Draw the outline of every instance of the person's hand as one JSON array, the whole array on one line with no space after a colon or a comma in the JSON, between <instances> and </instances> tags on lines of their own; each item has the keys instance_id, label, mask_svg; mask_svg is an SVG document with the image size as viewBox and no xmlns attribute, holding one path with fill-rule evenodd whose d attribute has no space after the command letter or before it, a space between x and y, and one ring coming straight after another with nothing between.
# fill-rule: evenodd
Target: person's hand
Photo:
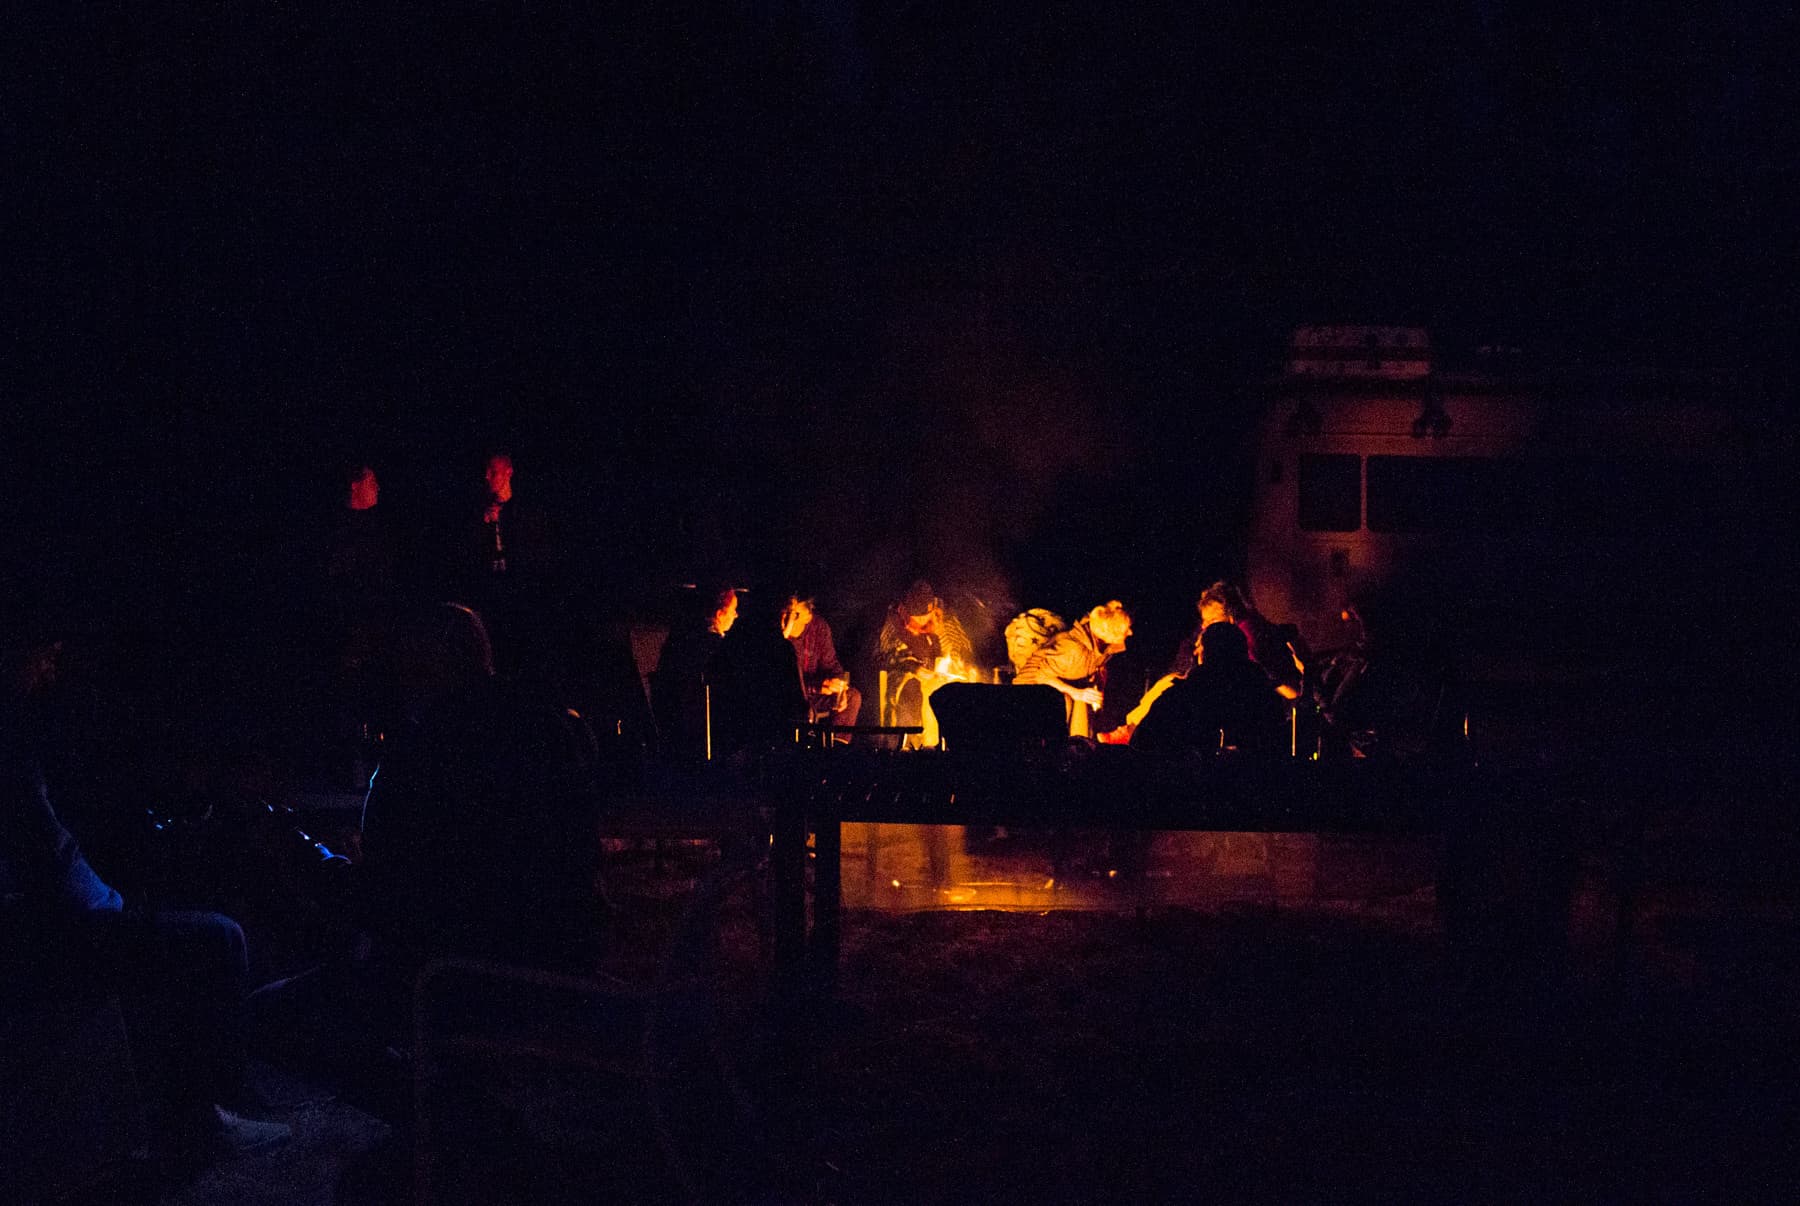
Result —
<instances>
[{"instance_id":1,"label":"person's hand","mask_svg":"<svg viewBox=\"0 0 1800 1206\"><path fill-rule=\"evenodd\" d=\"M847 690L848 682L845 677L835 677L824 680L820 685L821 694L840 694Z\"/></svg>"},{"instance_id":2,"label":"person's hand","mask_svg":"<svg viewBox=\"0 0 1800 1206\"><path fill-rule=\"evenodd\" d=\"M1071 696L1075 701L1085 704L1095 710L1099 710L1103 705L1103 693L1097 688L1089 687L1075 690Z\"/></svg>"}]
</instances>

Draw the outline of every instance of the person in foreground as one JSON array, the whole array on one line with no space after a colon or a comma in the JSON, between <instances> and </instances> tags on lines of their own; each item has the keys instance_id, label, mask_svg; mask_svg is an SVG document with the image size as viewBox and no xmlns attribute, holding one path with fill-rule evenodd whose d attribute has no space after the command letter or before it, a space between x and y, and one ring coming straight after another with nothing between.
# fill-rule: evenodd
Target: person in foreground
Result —
<instances>
[{"instance_id":1,"label":"person in foreground","mask_svg":"<svg viewBox=\"0 0 1800 1206\"><path fill-rule=\"evenodd\" d=\"M55 671L56 642L27 639L4 650L5 694L0 707L0 980L35 988L51 1000L73 1003L117 994L140 1071L150 1073L148 1109L154 1157L173 1171L191 1172L219 1158L271 1148L292 1137L286 1124L251 1120L228 1108L244 1097L244 1007L248 968L244 935L233 919L214 912L150 910L124 898L92 867L53 807L41 763L31 743L27 715L34 693L47 686Z\"/></svg>"},{"instance_id":2,"label":"person in foreground","mask_svg":"<svg viewBox=\"0 0 1800 1206\"><path fill-rule=\"evenodd\" d=\"M598 883L598 807L594 739L582 717L494 673L492 648L478 612L454 603L422 608L404 623L399 658L410 709L373 781L364 805L361 899L385 969L406 984L426 960L443 955L497 958L536 966L584 970L604 940L605 905Z\"/></svg>"}]
</instances>

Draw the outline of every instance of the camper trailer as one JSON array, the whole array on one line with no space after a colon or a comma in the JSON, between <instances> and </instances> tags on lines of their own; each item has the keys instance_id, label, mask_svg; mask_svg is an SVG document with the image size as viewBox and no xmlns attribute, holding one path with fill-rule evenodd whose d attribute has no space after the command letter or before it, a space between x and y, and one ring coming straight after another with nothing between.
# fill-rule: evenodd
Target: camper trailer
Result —
<instances>
[{"instance_id":1,"label":"camper trailer","mask_svg":"<svg viewBox=\"0 0 1800 1206\"><path fill-rule=\"evenodd\" d=\"M1710 583L1741 580L1754 553L1744 542L1755 452L1741 414L1639 376L1525 372L1507 349L1483 349L1468 367L1440 365L1426 330L1412 327L1312 326L1294 331L1284 372L1265 386L1261 421L1253 437L1254 497L1246 554L1248 586L1262 611L1295 624L1315 650L1342 643L1352 607L1410 642L1429 641L1453 652L1470 679L1574 677L1606 661L1653 656L1677 624L1704 606Z\"/></svg>"}]
</instances>

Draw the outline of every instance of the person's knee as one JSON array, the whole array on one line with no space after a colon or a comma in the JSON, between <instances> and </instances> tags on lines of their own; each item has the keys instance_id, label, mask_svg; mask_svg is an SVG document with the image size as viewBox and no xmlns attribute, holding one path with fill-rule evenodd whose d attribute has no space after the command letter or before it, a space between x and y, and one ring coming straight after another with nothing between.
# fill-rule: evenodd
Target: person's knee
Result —
<instances>
[{"instance_id":1,"label":"person's knee","mask_svg":"<svg viewBox=\"0 0 1800 1206\"><path fill-rule=\"evenodd\" d=\"M169 937L173 946L185 949L186 957L218 971L239 977L246 975L248 970L247 945L242 928L231 917L215 912L182 912L158 913L156 923Z\"/></svg>"},{"instance_id":2,"label":"person's knee","mask_svg":"<svg viewBox=\"0 0 1800 1206\"><path fill-rule=\"evenodd\" d=\"M247 969L247 945L244 933L240 925L230 917L217 913L201 914L201 924L207 945L218 953L221 962L236 968Z\"/></svg>"},{"instance_id":3,"label":"person's knee","mask_svg":"<svg viewBox=\"0 0 1800 1206\"><path fill-rule=\"evenodd\" d=\"M218 944L230 966L245 975L248 971L247 943L243 930L235 920L220 914L211 914Z\"/></svg>"},{"instance_id":4,"label":"person's knee","mask_svg":"<svg viewBox=\"0 0 1800 1206\"><path fill-rule=\"evenodd\" d=\"M847 727L856 725L863 697L856 687L847 687L843 696L843 705L836 714L835 721L837 725Z\"/></svg>"}]
</instances>

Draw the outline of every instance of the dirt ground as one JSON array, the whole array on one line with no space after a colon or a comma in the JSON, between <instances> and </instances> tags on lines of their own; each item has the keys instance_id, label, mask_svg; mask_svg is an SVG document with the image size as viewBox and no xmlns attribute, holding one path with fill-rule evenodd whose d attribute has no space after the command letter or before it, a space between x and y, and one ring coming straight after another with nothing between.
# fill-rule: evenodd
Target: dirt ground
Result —
<instances>
[{"instance_id":1,"label":"dirt ground","mask_svg":"<svg viewBox=\"0 0 1800 1206\"><path fill-rule=\"evenodd\" d=\"M1459 982L1434 935L1343 910L1168 912L1142 923L1123 915L952 913L857 917L849 927L843 996L855 1009L823 1060L825 1149L843 1176L834 1197L849 1202L1347 1201L1772 1200L1790 1183L1797 1061L1787 1039L1794 979L1767 967L1749 981L1658 988L1639 982L1622 998L1600 978L1504 988Z\"/></svg>"},{"instance_id":2,"label":"dirt ground","mask_svg":"<svg viewBox=\"0 0 1800 1206\"><path fill-rule=\"evenodd\" d=\"M726 926L725 1063L741 1080L752 1124L734 1136L732 1117L678 1138L677 1151L715 1165L702 1200L867 1203L1770 1201L1790 1198L1800 1111L1800 1059L1791 1040L1800 994L1800 932L1790 891L1750 897L1665 878L1647 897L1624 960L1617 961L1604 879L1586 878L1577 893L1570 966L1469 965L1449 958L1418 849L1364 842L1313 854L1310 873L1279 847L1221 838L1152 852L1147 869L1186 864L1142 911L1143 890L1108 876L1105 843L1084 845L1064 865L1068 908L946 908L930 904L936 889L885 870L923 865L889 840L881 879L912 906L847 911L837 1001L816 1015L774 997L755 889L735 902ZM495 1202L680 1199L644 1114L625 1094L599 1098L580 1077L564 1083L563 1111L610 1136L606 1168L565 1160L543 1136L479 1127L464 1175L439 1200ZM237 1165L177 1198L185 1206L254 1200L288 1205L404 1201L411 1190L411 1137L404 1123L378 1130L313 1098L292 1112L304 1144L282 1164ZM609 970L638 983L651 976L705 853L677 848L654 862L641 850L620 853L614 881L621 929ZM997 891L1041 891L1042 849L987 841L958 871Z\"/></svg>"}]
</instances>

